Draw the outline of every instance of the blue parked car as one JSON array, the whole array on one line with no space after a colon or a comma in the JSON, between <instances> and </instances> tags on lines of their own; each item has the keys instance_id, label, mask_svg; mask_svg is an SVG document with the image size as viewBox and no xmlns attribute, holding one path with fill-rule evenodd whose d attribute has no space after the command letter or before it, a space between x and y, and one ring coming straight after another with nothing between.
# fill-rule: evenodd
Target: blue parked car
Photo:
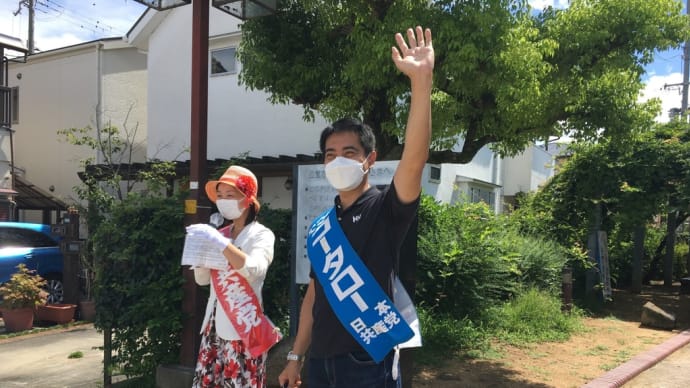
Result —
<instances>
[{"instance_id":1,"label":"blue parked car","mask_svg":"<svg viewBox=\"0 0 690 388\"><path fill-rule=\"evenodd\" d=\"M41 224L14 222L0 222L0 283L7 282L13 273L17 271L17 264L24 263L30 270L36 270L38 274L47 280L48 303L62 303L64 291L63 284L63 256L59 247L59 238L52 235L50 226Z\"/></svg>"}]
</instances>

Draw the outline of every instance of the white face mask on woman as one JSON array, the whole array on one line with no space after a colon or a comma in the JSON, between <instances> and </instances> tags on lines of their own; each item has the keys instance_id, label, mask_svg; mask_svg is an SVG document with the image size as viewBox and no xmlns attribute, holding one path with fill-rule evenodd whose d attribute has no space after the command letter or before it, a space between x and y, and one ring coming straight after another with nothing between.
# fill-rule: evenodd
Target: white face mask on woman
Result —
<instances>
[{"instance_id":1,"label":"white face mask on woman","mask_svg":"<svg viewBox=\"0 0 690 388\"><path fill-rule=\"evenodd\" d=\"M331 185L338 191L348 191L353 189L360 185L364 177L369 172L368 168L365 172L363 165L365 163L339 156L325 165L325 175Z\"/></svg>"},{"instance_id":2,"label":"white face mask on woman","mask_svg":"<svg viewBox=\"0 0 690 388\"><path fill-rule=\"evenodd\" d=\"M218 199L216 202L216 206L225 219L234 220L240 217L244 209L240 208L239 204L240 200L234 199Z\"/></svg>"}]
</instances>

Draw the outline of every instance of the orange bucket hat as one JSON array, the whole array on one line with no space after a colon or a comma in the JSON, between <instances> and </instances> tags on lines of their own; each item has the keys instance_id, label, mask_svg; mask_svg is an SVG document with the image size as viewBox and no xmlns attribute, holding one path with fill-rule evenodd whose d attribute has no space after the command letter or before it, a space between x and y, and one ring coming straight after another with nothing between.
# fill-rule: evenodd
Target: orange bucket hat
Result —
<instances>
[{"instance_id":1,"label":"orange bucket hat","mask_svg":"<svg viewBox=\"0 0 690 388\"><path fill-rule=\"evenodd\" d=\"M245 204L254 203L257 214L261 206L257 199L258 187L258 181L254 174L249 170L243 167L233 165L228 168L219 180L208 181L205 186L205 190L208 197L214 204L217 199L217 194L216 189L218 184L223 183L234 187L245 195Z\"/></svg>"}]
</instances>

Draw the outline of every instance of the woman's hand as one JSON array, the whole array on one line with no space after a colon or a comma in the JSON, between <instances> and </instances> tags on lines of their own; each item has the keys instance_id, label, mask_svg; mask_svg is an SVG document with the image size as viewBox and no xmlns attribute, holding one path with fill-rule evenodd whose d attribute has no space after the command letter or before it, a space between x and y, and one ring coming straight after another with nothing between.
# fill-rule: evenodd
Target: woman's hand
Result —
<instances>
[{"instance_id":1,"label":"woman's hand","mask_svg":"<svg viewBox=\"0 0 690 388\"><path fill-rule=\"evenodd\" d=\"M187 234L200 237L204 239L214 246L215 246L222 252L230 243L230 239L222 235L222 233L208 224L194 224L186 227Z\"/></svg>"}]
</instances>

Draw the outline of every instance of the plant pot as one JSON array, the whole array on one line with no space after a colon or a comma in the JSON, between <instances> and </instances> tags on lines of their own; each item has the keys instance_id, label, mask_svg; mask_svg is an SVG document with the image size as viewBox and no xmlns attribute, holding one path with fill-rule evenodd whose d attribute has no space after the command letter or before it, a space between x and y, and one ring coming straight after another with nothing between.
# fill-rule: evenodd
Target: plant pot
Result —
<instances>
[{"instance_id":1,"label":"plant pot","mask_svg":"<svg viewBox=\"0 0 690 388\"><path fill-rule=\"evenodd\" d=\"M35 311L36 319L42 321L49 321L61 324L69 323L73 318L77 306L73 304L47 304L38 306Z\"/></svg>"},{"instance_id":2,"label":"plant pot","mask_svg":"<svg viewBox=\"0 0 690 388\"><path fill-rule=\"evenodd\" d=\"M3 309L2 312L6 332L15 332L28 330L33 327L34 315L34 309L30 307L26 308L14 309Z\"/></svg>"},{"instance_id":3,"label":"plant pot","mask_svg":"<svg viewBox=\"0 0 690 388\"><path fill-rule=\"evenodd\" d=\"M81 320L92 322L95 320L96 313L95 308L96 305L94 300L84 300L79 302L79 315Z\"/></svg>"}]
</instances>

